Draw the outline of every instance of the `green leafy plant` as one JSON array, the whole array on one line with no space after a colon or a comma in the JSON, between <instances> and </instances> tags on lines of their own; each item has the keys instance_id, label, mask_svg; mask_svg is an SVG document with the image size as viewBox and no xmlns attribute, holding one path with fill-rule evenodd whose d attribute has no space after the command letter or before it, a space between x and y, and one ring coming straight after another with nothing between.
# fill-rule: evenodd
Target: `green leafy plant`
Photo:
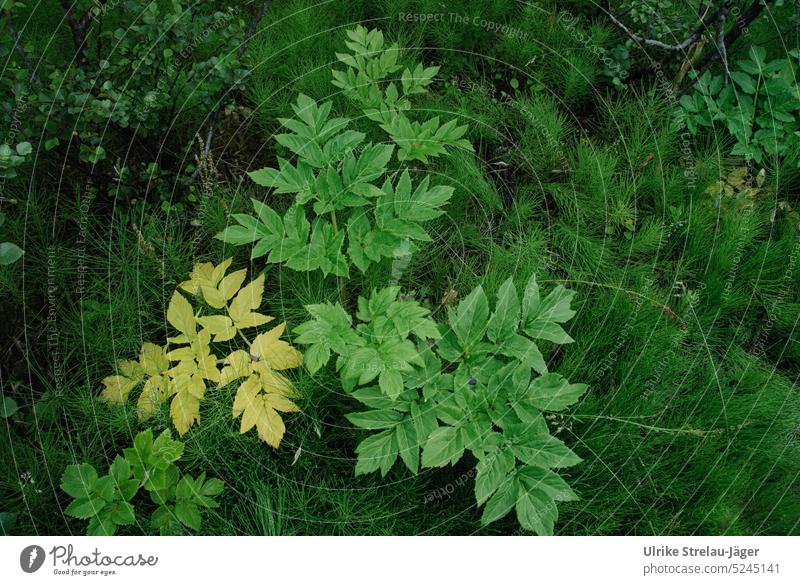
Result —
<instances>
[{"instance_id":1,"label":"green leafy plant","mask_svg":"<svg viewBox=\"0 0 800 585\"><path fill-rule=\"evenodd\" d=\"M24 252L19 246L11 242L0 242L0 266L6 266L12 264L17 261L23 256ZM4 213L0 212L0 228L4 225L6 218Z\"/></svg>"},{"instance_id":2,"label":"green leafy plant","mask_svg":"<svg viewBox=\"0 0 800 585\"><path fill-rule=\"evenodd\" d=\"M114 404L124 404L134 389L141 388L137 402L139 420L147 420L168 400L173 424L181 436L200 420L200 406L210 381L222 388L240 380L232 409L234 418L241 417L240 433L244 433L255 427L260 438L277 449L286 429L279 412L298 412L299 408L291 399L297 395L294 386L280 371L298 367L302 362L302 354L281 338L285 328L285 322L249 340L243 331L267 324L275 318L257 312L261 304L265 279L263 274L242 287L248 273L245 268L225 275L233 259L228 259L216 266L209 262L197 264L187 280L180 284L179 289L203 300L202 310L196 310L178 290L174 290L165 319L179 334L167 339L168 345L161 346L148 342L143 343L138 361L122 360L117 364L117 373L103 379L102 400ZM212 352L212 343L227 342L238 336L247 344L247 349L235 349L219 360Z\"/></svg>"},{"instance_id":3,"label":"green leafy plant","mask_svg":"<svg viewBox=\"0 0 800 585\"><path fill-rule=\"evenodd\" d=\"M376 380L381 393L390 400L396 400L403 391L403 374L412 373L414 365L423 366L423 360L412 339L422 342L428 339L438 339L440 335L435 323L429 317L430 312L415 301L398 299L400 287L389 287L372 293L369 298L359 297L356 317L359 322L354 327L351 317L339 303L308 305L307 309L314 319L299 326L295 329L297 343L309 345L305 358L305 363L310 372L314 373L327 364L332 354L337 354L336 368L340 373L343 386L348 391Z\"/></svg>"},{"instance_id":4,"label":"green leafy plant","mask_svg":"<svg viewBox=\"0 0 800 585\"><path fill-rule=\"evenodd\" d=\"M301 93L293 107L296 117L279 121L289 132L277 134L276 141L296 156L296 163L279 157L278 168L265 168L248 173L253 181L280 194L294 194L294 202L282 217L264 202L252 200L255 215L233 214L236 225L229 226L214 237L234 245L253 244L252 259L268 255L267 261L300 271L321 270L324 275L348 276L351 264L363 271L383 259L414 253L417 243L431 240L422 224L440 216L453 191L451 187L432 184L427 176L414 186L407 170L390 171L388 167L395 145L365 142L365 133L347 129L352 120L331 116L332 102L319 103ZM338 58L350 66L347 72L334 72L334 83L345 88L345 94L369 107L366 115L380 123L393 137L399 149L398 160L417 158L427 163L427 157L443 154L445 144L472 149L468 142L460 139L467 126L456 128L454 120L441 126L436 118L423 123L412 122L399 111L410 107L408 96L424 92L436 70L418 65L413 74L407 68L401 79L402 97L394 81L382 86L385 76L399 70L396 45L385 49L382 32L359 27L348 33L351 55L340 54Z\"/></svg>"},{"instance_id":5,"label":"green leafy plant","mask_svg":"<svg viewBox=\"0 0 800 585\"><path fill-rule=\"evenodd\" d=\"M385 476L399 458L411 472L457 463L467 450L477 459L475 493L478 505L486 504L481 522L488 524L502 517L515 507L520 525L539 534L552 534L557 515L556 502L571 500L577 497L555 470L577 464L581 459L549 431L543 412L561 412L579 399L588 386L570 383L561 375L549 372L536 340L562 344L574 341L561 326L575 314L570 305L574 293L559 285L542 299L535 276L528 281L521 299L511 278L500 287L493 311L480 285L448 312L448 324L435 326L426 309L412 301L397 301L398 288L390 287L358 299L357 325L339 304L311 305L305 307L314 318L296 328L298 344L308 345L306 364L313 373L326 364L334 353L345 390L370 410L348 414L347 419L359 428L378 432L359 443L356 475L379 471Z\"/></svg>"},{"instance_id":6,"label":"green leafy plant","mask_svg":"<svg viewBox=\"0 0 800 585\"><path fill-rule=\"evenodd\" d=\"M212 498L223 491L223 481L213 478L206 479L204 472L195 478L182 474L176 464L183 452L184 444L172 438L168 429L154 439L152 430L148 429L136 435L132 447L124 449L124 455L115 458L106 475L100 476L94 467L86 463L69 465L61 477L61 488L74 499L65 510L66 515L88 520L87 536L115 535L119 526L132 525L136 520L136 511L132 502L143 488L156 508L151 515L151 526L163 535L184 533L184 527L197 531L201 529L201 508L216 508L219 504Z\"/></svg>"},{"instance_id":7,"label":"green leafy plant","mask_svg":"<svg viewBox=\"0 0 800 585\"><path fill-rule=\"evenodd\" d=\"M68 14L62 21L70 34L54 36L54 42L61 43L60 37L71 38L65 45L47 50L51 43L22 42L12 54L13 25L26 22L24 3L6 3L0 10L10 32L0 45L0 58L18 59L17 66L6 68L0 78L0 88L7 99L0 100L0 123L15 130L0 145L0 177L13 178L22 165L51 151L68 161L73 151L80 162L91 166L98 183L135 175L151 181L161 161L154 161L150 152L174 150L160 146L166 137L174 140L176 116L214 102L223 91L238 86L247 71L239 64L236 49L243 37L244 21L235 9L218 10L213 2L195 2L189 18L181 1L149 2L125 0L116 2L62 2ZM190 136L185 143L175 146L175 150L191 147Z\"/></svg>"},{"instance_id":8,"label":"green leafy plant","mask_svg":"<svg viewBox=\"0 0 800 585\"><path fill-rule=\"evenodd\" d=\"M760 164L766 164L766 159L785 159L795 165L800 165L800 121L797 116L800 109L800 86L797 82L799 50L790 51L791 59L778 59L766 62L766 50L758 46L751 46L748 59L738 61L735 68L730 73L731 82L726 84L723 75L713 75L707 71L698 79L693 94L682 96L675 120L676 127L684 124L691 134L697 134L702 127L714 128L721 123L736 141L730 153L753 160Z\"/></svg>"},{"instance_id":9,"label":"green leafy plant","mask_svg":"<svg viewBox=\"0 0 800 585\"><path fill-rule=\"evenodd\" d=\"M343 90L344 95L359 104L367 117L377 122L398 146L397 160L418 160L426 164L429 158L444 154L449 147L473 150L470 142L464 138L468 125L458 125L455 119L442 124L437 116L423 122L412 121L406 113L412 106L410 96L426 93L440 67L435 66L426 67L420 62L412 68L404 68L397 62L400 50L396 43L386 47L383 33L378 29L369 30L362 26L347 31L348 40L345 44L351 53L337 53L337 59L348 67L343 71L333 70L333 84ZM390 77L402 69L402 73L398 79Z\"/></svg>"}]
</instances>

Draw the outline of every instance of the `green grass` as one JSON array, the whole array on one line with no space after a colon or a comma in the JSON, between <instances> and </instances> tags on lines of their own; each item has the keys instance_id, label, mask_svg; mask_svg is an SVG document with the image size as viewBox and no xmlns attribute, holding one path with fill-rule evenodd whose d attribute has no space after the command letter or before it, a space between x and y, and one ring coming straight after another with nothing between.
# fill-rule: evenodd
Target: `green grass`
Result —
<instances>
[{"instance_id":1,"label":"green grass","mask_svg":"<svg viewBox=\"0 0 800 585\"><path fill-rule=\"evenodd\" d=\"M557 534L799 534L800 400L797 384L800 371L800 228L796 220L773 210L779 200L798 206L798 171L788 166L768 170L768 191L752 210L726 213L712 206L706 187L741 163L721 156L725 149L714 136L691 141L688 160L680 136L669 130L670 102L643 83L618 96L597 87L592 54L576 50L567 30L548 26L549 1L529 9L515 3L459 3L447 9L531 30L528 39L500 38L475 26L414 26L396 17L403 12L440 12L439 2L354 2L274 3L247 53L253 70L245 96L253 111L252 140L266 144L300 90L318 99L332 98L341 112L357 115L328 82L333 46L340 47L345 27L365 19L382 27L390 38L416 46L406 56L444 65L432 93L418 104L419 109L449 112L469 122L476 154L459 152L426 170L457 189L446 214L429 229L435 238L407 263L381 265L347 283L352 297L395 279L405 291L435 310L451 287L462 295L481 282L491 295L509 275L522 280L535 272L545 288L560 282L578 291L575 318L567 325L575 344L546 348L551 368L591 388L576 408L550 422L552 430L585 460L565 474L582 499L561 506ZM337 299L337 280L249 262L247 247L230 249L212 238L255 195L280 208L286 203L252 185L217 185L208 200L182 215L167 214L146 200L133 208L95 200L81 210L80 187L55 194L44 179L38 186L7 183L4 196L20 202L7 207L6 237L26 248L25 261L0 269L0 301L11 310L0 326L4 338L0 385L22 408L5 422L0 451L0 510L18 513L14 533L81 534L85 523L62 515L67 498L57 485L66 464L87 461L103 469L142 427L132 407L110 407L98 402L99 382L118 359L134 357L143 340L164 341L164 313L172 291L196 261L218 261L233 254L236 265L267 273L264 311L295 327L305 319L304 304ZM415 478L398 465L386 476L354 477L355 447L363 436L342 416L357 406L341 390L336 373L329 367L313 377L301 370L291 375L301 394L302 413L286 416L287 432L280 450L269 449L252 433L242 435L230 414L231 390L211 390L202 404L202 422L186 435L182 470L195 475L203 471L226 481L220 508L205 514L203 534L508 534L519 530L513 517L481 529L467 460L455 468L425 470ZM524 71L545 90L523 89L504 102L510 75L527 81ZM166 409L146 424L160 430L170 425ZM129 534L151 533L144 523L126 528ZM607 43L608 30L597 27L597 42ZM258 157L269 162L275 153L266 147ZM539 55L532 67L523 55ZM455 84L453 75L474 85Z\"/></svg>"}]
</instances>

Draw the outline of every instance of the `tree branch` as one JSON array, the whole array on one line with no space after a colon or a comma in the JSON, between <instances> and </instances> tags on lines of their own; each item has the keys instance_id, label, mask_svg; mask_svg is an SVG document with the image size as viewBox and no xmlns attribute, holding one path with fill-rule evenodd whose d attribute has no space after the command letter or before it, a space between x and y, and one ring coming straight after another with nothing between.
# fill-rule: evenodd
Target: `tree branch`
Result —
<instances>
[{"instance_id":1,"label":"tree branch","mask_svg":"<svg viewBox=\"0 0 800 585\"><path fill-rule=\"evenodd\" d=\"M638 43L658 48L669 51L685 51L699 39L705 31L707 27L706 19L711 5L707 5L705 14L700 19L700 23L696 30L682 42L677 44L668 44L658 40L645 38L635 33L613 15L609 4L607 9L601 8L608 16L612 22L630 37L630 38ZM724 8L718 8L711 16L710 20L714 20Z\"/></svg>"},{"instance_id":2,"label":"tree branch","mask_svg":"<svg viewBox=\"0 0 800 585\"><path fill-rule=\"evenodd\" d=\"M16 50L30 74L30 79L34 81L40 88L42 84L36 73L33 65L23 47L20 41L19 36L13 24L10 10L6 10L5 13L8 30L14 45L14 49Z\"/></svg>"},{"instance_id":3,"label":"tree branch","mask_svg":"<svg viewBox=\"0 0 800 585\"><path fill-rule=\"evenodd\" d=\"M754 0L747 10L739 15L735 20L735 24L724 36L723 43L718 43L725 47L727 52L727 47L731 47L734 43L754 20L759 17L766 5L771 3L774 0L764 0L763 4L758 0ZM696 64L697 78L699 78L706 69L718 59L722 56L720 51L706 53Z\"/></svg>"},{"instance_id":4,"label":"tree branch","mask_svg":"<svg viewBox=\"0 0 800 585\"><path fill-rule=\"evenodd\" d=\"M60 3L65 13L66 18L71 30L74 44L76 48L76 60L80 62L85 61L84 51L84 47L86 40L86 32L94 16L93 10L94 6L88 9L85 14L78 19L73 12L74 3L70 0L60 0ZM100 9L102 9L108 0L99 0Z\"/></svg>"}]
</instances>

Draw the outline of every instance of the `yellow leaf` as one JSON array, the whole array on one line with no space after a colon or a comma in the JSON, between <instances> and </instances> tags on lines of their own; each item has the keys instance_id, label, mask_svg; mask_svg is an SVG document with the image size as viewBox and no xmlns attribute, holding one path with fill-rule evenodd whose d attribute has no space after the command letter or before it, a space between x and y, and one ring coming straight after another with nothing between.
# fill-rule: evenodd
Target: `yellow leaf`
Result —
<instances>
[{"instance_id":1,"label":"yellow leaf","mask_svg":"<svg viewBox=\"0 0 800 585\"><path fill-rule=\"evenodd\" d=\"M145 374L144 370L138 361L126 360L120 360L117 365L119 372L124 376L131 379L140 381L144 378Z\"/></svg>"},{"instance_id":2,"label":"yellow leaf","mask_svg":"<svg viewBox=\"0 0 800 585\"><path fill-rule=\"evenodd\" d=\"M232 298L239 290L246 277L247 273L247 269L242 269L228 275L221 280L217 288L226 301Z\"/></svg>"},{"instance_id":3,"label":"yellow leaf","mask_svg":"<svg viewBox=\"0 0 800 585\"><path fill-rule=\"evenodd\" d=\"M167 312L167 320L173 327L191 339L195 336L196 330L196 322L191 304L176 290L171 299Z\"/></svg>"},{"instance_id":4,"label":"yellow leaf","mask_svg":"<svg viewBox=\"0 0 800 585\"><path fill-rule=\"evenodd\" d=\"M199 317L197 321L209 334L214 335L214 342L220 342L227 341L233 338L236 334L236 328L230 318L224 315L214 315L210 316Z\"/></svg>"},{"instance_id":5,"label":"yellow leaf","mask_svg":"<svg viewBox=\"0 0 800 585\"><path fill-rule=\"evenodd\" d=\"M232 257L225 260L212 270L211 279L211 285L216 287L223 277L228 268L232 262L233 258Z\"/></svg>"},{"instance_id":6,"label":"yellow leaf","mask_svg":"<svg viewBox=\"0 0 800 585\"><path fill-rule=\"evenodd\" d=\"M248 328L260 326L273 320L273 317L264 315L259 313L251 312L242 319L235 322L234 325L237 329L242 330Z\"/></svg>"},{"instance_id":7,"label":"yellow leaf","mask_svg":"<svg viewBox=\"0 0 800 585\"><path fill-rule=\"evenodd\" d=\"M221 369L219 384L220 387L225 386L238 379L251 373L250 365L251 361L249 354L243 350L236 350L229 355L224 361L225 366Z\"/></svg>"},{"instance_id":8,"label":"yellow leaf","mask_svg":"<svg viewBox=\"0 0 800 585\"><path fill-rule=\"evenodd\" d=\"M228 311L231 318L234 322L243 321L249 314L260 306L264 288L264 275L262 274L240 290L229 306Z\"/></svg>"},{"instance_id":9,"label":"yellow leaf","mask_svg":"<svg viewBox=\"0 0 800 585\"><path fill-rule=\"evenodd\" d=\"M212 354L202 354L197 356L196 360L197 362L197 371L198 375L207 380L214 382L219 382L220 378L220 374L219 370L216 366L216 356Z\"/></svg>"},{"instance_id":10,"label":"yellow leaf","mask_svg":"<svg viewBox=\"0 0 800 585\"><path fill-rule=\"evenodd\" d=\"M169 368L169 359L167 356L166 349L158 345L146 341L142 346L140 353L139 361L143 370L147 375L154 376L159 374Z\"/></svg>"},{"instance_id":11,"label":"yellow leaf","mask_svg":"<svg viewBox=\"0 0 800 585\"><path fill-rule=\"evenodd\" d=\"M265 394L264 399L267 405L277 411L284 412L299 412L300 410L298 406L285 397L278 394Z\"/></svg>"},{"instance_id":12,"label":"yellow leaf","mask_svg":"<svg viewBox=\"0 0 800 585\"><path fill-rule=\"evenodd\" d=\"M256 396L260 391L261 385L256 375L252 375L245 380L239 387L236 394L232 410L232 413L235 418L242 414L249 404L253 402Z\"/></svg>"},{"instance_id":13,"label":"yellow leaf","mask_svg":"<svg viewBox=\"0 0 800 585\"><path fill-rule=\"evenodd\" d=\"M184 347L180 347L170 351L167 355L170 361L180 361L193 360L195 353L191 346L186 346Z\"/></svg>"},{"instance_id":14,"label":"yellow leaf","mask_svg":"<svg viewBox=\"0 0 800 585\"><path fill-rule=\"evenodd\" d=\"M256 362L251 365L252 370L258 373L260 378L261 383L266 392L270 393L274 393L289 397L293 397L297 395L295 388L289 380L277 372L273 371L263 362Z\"/></svg>"},{"instance_id":15,"label":"yellow leaf","mask_svg":"<svg viewBox=\"0 0 800 585\"><path fill-rule=\"evenodd\" d=\"M200 286L205 302L210 306L216 309L220 309L226 306L226 300L222 293L214 287L210 286Z\"/></svg>"},{"instance_id":16,"label":"yellow leaf","mask_svg":"<svg viewBox=\"0 0 800 585\"><path fill-rule=\"evenodd\" d=\"M200 423L199 406L205 391L205 384L200 376L196 375L192 376L182 376L174 381L175 394L171 402L170 408L170 412L174 426L180 435L185 434L195 422Z\"/></svg>"},{"instance_id":17,"label":"yellow leaf","mask_svg":"<svg viewBox=\"0 0 800 585\"><path fill-rule=\"evenodd\" d=\"M125 402L132 389L137 386L140 380L133 380L124 376L115 375L103 378L102 383L105 387L101 393L101 398L108 403L121 404Z\"/></svg>"},{"instance_id":18,"label":"yellow leaf","mask_svg":"<svg viewBox=\"0 0 800 585\"><path fill-rule=\"evenodd\" d=\"M149 378L146 382L137 402L138 415L140 420L145 420L152 416L158 409L168 394L169 386L169 380L165 377L159 375Z\"/></svg>"},{"instance_id":19,"label":"yellow leaf","mask_svg":"<svg viewBox=\"0 0 800 585\"><path fill-rule=\"evenodd\" d=\"M283 334L285 327L285 323L282 323L269 331L261 334L256 337L251 346L251 353L267 364L272 369L279 370L299 367L302 362L302 354L288 343L278 338Z\"/></svg>"},{"instance_id":20,"label":"yellow leaf","mask_svg":"<svg viewBox=\"0 0 800 585\"><path fill-rule=\"evenodd\" d=\"M180 361L177 365L172 368L167 372L170 377L174 379L182 375L190 375L197 371L197 365L192 356L192 358Z\"/></svg>"},{"instance_id":21,"label":"yellow leaf","mask_svg":"<svg viewBox=\"0 0 800 585\"><path fill-rule=\"evenodd\" d=\"M278 448L285 431L285 426L279 414L268 403L265 396L260 393L260 384L254 376L250 376L240 387L234 402L233 411L234 417L242 415L240 433L244 434L255 426L257 430L259 438L274 448Z\"/></svg>"},{"instance_id":22,"label":"yellow leaf","mask_svg":"<svg viewBox=\"0 0 800 585\"><path fill-rule=\"evenodd\" d=\"M181 283L178 287L195 296L200 292L200 287L204 285L211 285L214 268L213 263L207 262L197 264L189 275L190 279Z\"/></svg>"}]
</instances>

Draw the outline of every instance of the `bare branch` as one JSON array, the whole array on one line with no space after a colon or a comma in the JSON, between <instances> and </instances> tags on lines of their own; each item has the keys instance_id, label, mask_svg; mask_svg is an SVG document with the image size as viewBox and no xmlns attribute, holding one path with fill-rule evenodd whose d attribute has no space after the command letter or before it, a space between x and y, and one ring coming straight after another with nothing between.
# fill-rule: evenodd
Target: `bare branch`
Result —
<instances>
[{"instance_id":1,"label":"bare branch","mask_svg":"<svg viewBox=\"0 0 800 585\"><path fill-rule=\"evenodd\" d=\"M736 17L734 26L725 34L723 43L719 44L725 47L726 56L727 58L727 48L731 47L753 21L760 16L765 7L774 0L764 0L763 4L760 0L753 0L752 4L743 12L739 13ZM718 59L722 57L721 51L710 51L703 56L697 63L695 69L697 73L696 79ZM691 85L690 83L681 93L685 93Z\"/></svg>"},{"instance_id":2,"label":"bare branch","mask_svg":"<svg viewBox=\"0 0 800 585\"><path fill-rule=\"evenodd\" d=\"M711 5L707 6L706 11L700 20L700 24L694 32L682 42L677 44L668 44L658 40L645 38L635 33L612 14L610 4L607 9L602 9L608 16L611 21L632 39L641 44L651 46L669 51L684 52L700 38L707 28L706 19ZM711 21L719 14L722 8L718 8L712 15Z\"/></svg>"},{"instance_id":3,"label":"bare branch","mask_svg":"<svg viewBox=\"0 0 800 585\"><path fill-rule=\"evenodd\" d=\"M727 14L728 14L727 8L723 8L718 15L718 30L717 47L723 63L724 71L724 82L727 86L730 77L730 73L727 55L727 51L725 41L725 30Z\"/></svg>"}]
</instances>

